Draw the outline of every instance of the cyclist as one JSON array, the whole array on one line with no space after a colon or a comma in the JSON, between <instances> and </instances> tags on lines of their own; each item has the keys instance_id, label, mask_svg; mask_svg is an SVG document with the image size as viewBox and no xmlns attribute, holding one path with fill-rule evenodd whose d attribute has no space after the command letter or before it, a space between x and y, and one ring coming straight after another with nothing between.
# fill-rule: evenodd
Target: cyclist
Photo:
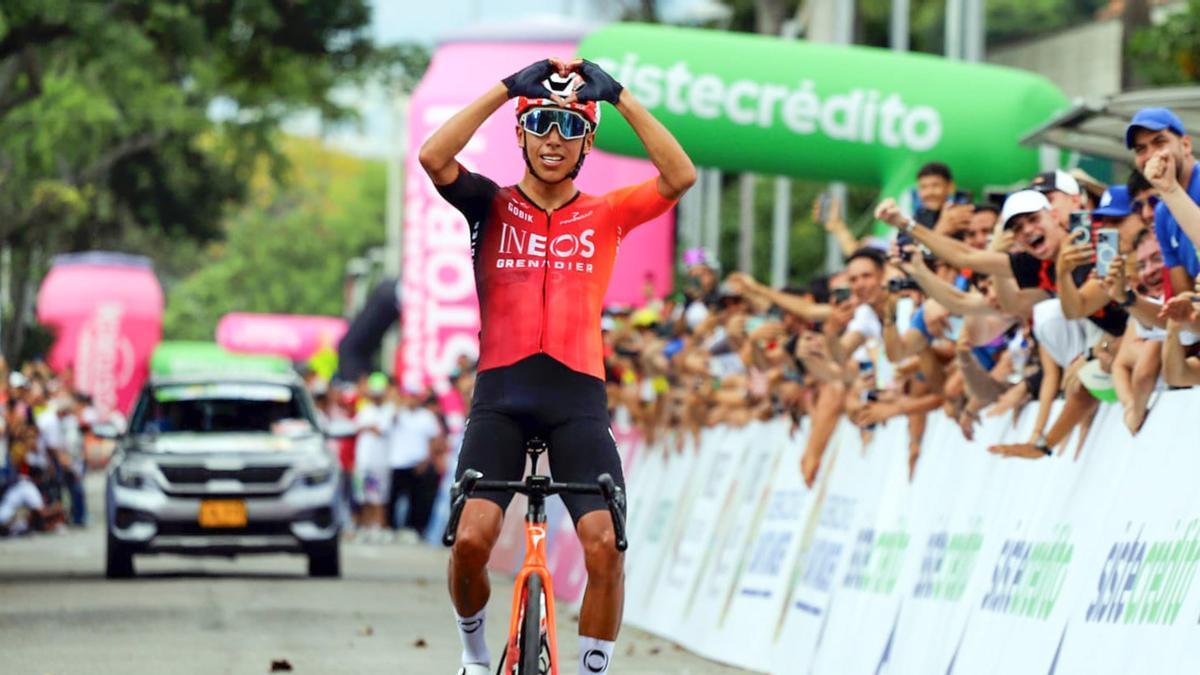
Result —
<instances>
[{"instance_id":1,"label":"cyclist","mask_svg":"<svg viewBox=\"0 0 1200 675\"><path fill-rule=\"evenodd\" d=\"M605 471L623 486L619 456L608 424L600 322L602 304L621 239L637 226L667 211L695 181L695 168L676 140L623 86L592 62L549 59L534 63L503 80L448 120L421 147L419 159L442 196L465 215L469 226L481 317L479 373L458 464L457 479L470 467L493 480L520 480L525 469L525 440L536 435L548 441L551 473L559 481L592 482ZM584 551L588 580L580 617L580 673L606 673L620 625L623 600L623 556L615 549L612 522L601 496L563 495ZM509 494L481 493L466 504L449 561L449 588L464 649L460 675L486 675L491 664L483 626L490 590L486 564L499 535ZM596 196L579 193L573 182L593 144L602 100L614 105L635 131L660 175L643 183ZM493 112L515 97L517 118L516 139L527 168L519 183L505 188L465 168L454 159Z\"/></svg>"}]
</instances>

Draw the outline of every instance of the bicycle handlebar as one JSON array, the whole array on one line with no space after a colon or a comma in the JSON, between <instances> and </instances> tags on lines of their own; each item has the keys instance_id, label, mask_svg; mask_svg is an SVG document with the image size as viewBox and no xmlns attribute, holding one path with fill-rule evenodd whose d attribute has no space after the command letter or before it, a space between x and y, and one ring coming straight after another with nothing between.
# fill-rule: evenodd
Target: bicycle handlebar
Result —
<instances>
[{"instance_id":1,"label":"bicycle handlebar","mask_svg":"<svg viewBox=\"0 0 1200 675\"><path fill-rule=\"evenodd\" d=\"M445 546L452 546L455 542L460 519L467 500L476 491L514 492L518 494L547 496L558 494L597 494L603 497L613 522L617 550L624 552L629 546L625 535L625 503L624 492L607 473L600 475L595 484L581 483L554 483L542 476L529 476L525 481L484 481L482 473L469 468L460 480L453 485L450 492L451 512L442 540Z\"/></svg>"}]
</instances>

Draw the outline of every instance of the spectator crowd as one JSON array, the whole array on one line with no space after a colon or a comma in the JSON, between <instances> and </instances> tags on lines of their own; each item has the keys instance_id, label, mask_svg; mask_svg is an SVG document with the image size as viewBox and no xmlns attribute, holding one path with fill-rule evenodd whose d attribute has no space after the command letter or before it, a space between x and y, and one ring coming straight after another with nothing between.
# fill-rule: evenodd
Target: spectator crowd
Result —
<instances>
[{"instance_id":1,"label":"spectator crowd","mask_svg":"<svg viewBox=\"0 0 1200 675\"><path fill-rule=\"evenodd\" d=\"M325 382L312 377L306 378L323 421L337 420L353 424L356 434L348 438L330 441L330 451L337 456L343 471L343 501L350 515L346 523L347 535L365 543L386 543L396 540L413 542L424 536L430 524L439 488L448 468L450 431L438 396L398 387L385 373L375 372L348 386L329 387Z\"/></svg>"},{"instance_id":2,"label":"spectator crowd","mask_svg":"<svg viewBox=\"0 0 1200 675\"><path fill-rule=\"evenodd\" d=\"M788 415L808 432L801 469L810 485L815 478L826 446L839 420L846 416L867 438L877 426L900 416L908 419L910 471L916 467L927 414L939 409L955 421L969 440L982 415L1016 414L1027 404L1036 406L1035 428L1026 442L990 447L997 454L1037 459L1062 450L1077 427L1081 447L1100 399L1120 402L1128 430L1136 435L1152 412L1157 391L1200 384L1200 317L1195 282L1200 270L1200 183L1190 138L1178 117L1163 107L1140 110L1129 123L1125 138L1132 166L1127 181L1106 186L1080 171L1044 172L992 199L976 201L956 188L951 167L933 161L918 170L912 207L906 210L889 198L878 204L873 216L896 230L894 236L856 239L833 207L825 224L845 254L845 270L798 288L772 288L742 273L723 275L719 264L700 248L685 252L686 291L640 309L610 308L603 320L609 405L627 410L650 440L670 429L698 433L702 427Z\"/></svg>"},{"instance_id":3,"label":"spectator crowd","mask_svg":"<svg viewBox=\"0 0 1200 675\"><path fill-rule=\"evenodd\" d=\"M95 451L100 444L91 434L92 427L99 421L96 410L87 396L75 391L67 383L73 381L70 371L56 376L44 362L33 362L18 370L13 370L0 358L0 537L17 535L29 532L64 532L68 526L84 526L88 520L83 478L90 466L95 467L100 459Z\"/></svg>"}]
</instances>

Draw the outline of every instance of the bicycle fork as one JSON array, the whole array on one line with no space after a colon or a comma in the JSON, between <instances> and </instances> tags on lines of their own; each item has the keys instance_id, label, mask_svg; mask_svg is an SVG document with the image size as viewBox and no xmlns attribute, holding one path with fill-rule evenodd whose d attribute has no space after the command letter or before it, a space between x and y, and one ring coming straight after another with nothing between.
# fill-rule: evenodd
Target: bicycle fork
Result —
<instances>
[{"instance_id":1,"label":"bicycle fork","mask_svg":"<svg viewBox=\"0 0 1200 675\"><path fill-rule=\"evenodd\" d=\"M526 609L525 600L525 588L528 578L532 575L537 575L541 580L543 594L541 600L545 608L540 621L544 638L546 642L549 665L549 675L558 675L558 666L556 628L553 583L550 572L546 564L546 544L547 534L546 523L544 519L540 522L526 518L526 550L524 562L514 584L514 607L520 607L521 611L512 613L510 620L509 638L506 647L505 662L508 673L521 661L520 631Z\"/></svg>"}]
</instances>

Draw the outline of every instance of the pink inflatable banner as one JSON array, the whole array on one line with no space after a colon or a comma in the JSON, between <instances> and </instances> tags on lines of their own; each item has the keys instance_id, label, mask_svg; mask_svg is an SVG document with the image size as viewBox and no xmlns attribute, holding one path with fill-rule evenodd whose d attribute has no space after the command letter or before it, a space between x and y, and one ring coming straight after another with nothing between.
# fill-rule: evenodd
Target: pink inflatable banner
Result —
<instances>
[{"instance_id":1,"label":"pink inflatable banner","mask_svg":"<svg viewBox=\"0 0 1200 675\"><path fill-rule=\"evenodd\" d=\"M57 334L46 361L55 371L74 370L74 387L90 396L103 414L115 410L127 414L148 375L149 358L161 338L163 294L148 259L124 254L88 253L57 256L39 290L37 300L37 320Z\"/></svg>"},{"instance_id":2,"label":"pink inflatable banner","mask_svg":"<svg viewBox=\"0 0 1200 675\"><path fill-rule=\"evenodd\" d=\"M457 111L502 78L540 58L573 55L579 36L547 41L520 41L494 34L443 44L435 51L429 68L410 101L406 171L403 275L401 282L402 360L401 377L406 386L443 388L460 355L477 357L479 321L468 228L463 216L440 197L417 160L417 151L430 134ZM673 214L667 214L636 229L622 244L606 302L639 305L645 301L644 288L649 280L657 297L670 292L673 242ZM515 184L523 175L524 163L516 141L514 108L506 104L488 120L458 157L469 170L482 173L502 185ZM651 178L657 172L649 162L592 151L577 181L581 191L601 193ZM604 113L617 114L610 107Z\"/></svg>"},{"instance_id":3,"label":"pink inflatable banner","mask_svg":"<svg viewBox=\"0 0 1200 675\"><path fill-rule=\"evenodd\" d=\"M227 314L220 319L216 331L216 342L232 352L279 355L297 361L303 361L323 349L336 350L338 344L348 329L348 321L335 317L236 312Z\"/></svg>"}]
</instances>

